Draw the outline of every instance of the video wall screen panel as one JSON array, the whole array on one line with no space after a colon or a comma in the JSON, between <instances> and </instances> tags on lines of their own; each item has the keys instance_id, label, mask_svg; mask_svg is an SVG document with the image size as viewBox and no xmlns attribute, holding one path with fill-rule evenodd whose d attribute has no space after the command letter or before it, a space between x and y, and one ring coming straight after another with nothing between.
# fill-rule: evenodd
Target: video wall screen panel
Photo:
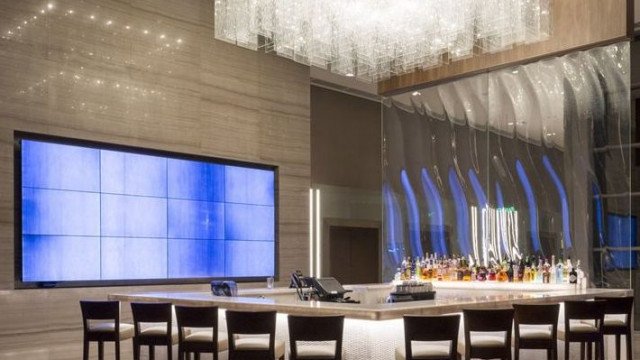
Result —
<instances>
[{"instance_id":1,"label":"video wall screen panel","mask_svg":"<svg viewBox=\"0 0 640 360\"><path fill-rule=\"evenodd\" d=\"M16 183L20 201L19 260L19 281L25 284L47 282L73 282L154 280L171 282L182 279L215 278L255 278L275 276L276 242L276 167L230 162L71 140L53 139L25 135L18 138L16 155L20 181Z\"/></svg>"}]
</instances>

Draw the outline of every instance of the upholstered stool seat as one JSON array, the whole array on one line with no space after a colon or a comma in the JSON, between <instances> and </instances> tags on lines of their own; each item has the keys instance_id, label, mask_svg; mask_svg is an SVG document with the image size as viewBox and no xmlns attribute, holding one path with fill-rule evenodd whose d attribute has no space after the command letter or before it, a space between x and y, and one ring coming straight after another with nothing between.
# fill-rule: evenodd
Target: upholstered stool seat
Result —
<instances>
[{"instance_id":1,"label":"upholstered stool seat","mask_svg":"<svg viewBox=\"0 0 640 360\"><path fill-rule=\"evenodd\" d=\"M299 358L310 359L318 359L335 358L336 354L336 348L335 344L326 344L297 344L297 353Z\"/></svg>"},{"instance_id":2,"label":"upholstered stool seat","mask_svg":"<svg viewBox=\"0 0 640 360\"><path fill-rule=\"evenodd\" d=\"M247 336L240 336L235 341L235 350L250 351L269 351L269 337ZM285 353L285 342L280 340L275 340L274 345L275 357L278 358L283 357Z\"/></svg>"},{"instance_id":3,"label":"upholstered stool seat","mask_svg":"<svg viewBox=\"0 0 640 360\"><path fill-rule=\"evenodd\" d=\"M525 339L552 339L553 335L553 330L552 326L546 325L520 325L520 338Z\"/></svg>"},{"instance_id":4,"label":"upholstered stool seat","mask_svg":"<svg viewBox=\"0 0 640 360\"><path fill-rule=\"evenodd\" d=\"M143 337L148 336L148 337L167 336L167 326L152 326L140 330L139 336ZM177 328L171 328L171 336L172 344L178 344L178 332Z\"/></svg>"},{"instance_id":5,"label":"upholstered stool seat","mask_svg":"<svg viewBox=\"0 0 640 360\"><path fill-rule=\"evenodd\" d=\"M414 359L441 359L450 357L450 353L451 345L439 343L431 344L416 342L412 346L412 354ZM404 346L400 346L396 348L395 356L396 360L406 360L406 351Z\"/></svg>"},{"instance_id":6,"label":"upholstered stool seat","mask_svg":"<svg viewBox=\"0 0 640 360\"><path fill-rule=\"evenodd\" d=\"M93 324L89 325L88 331L94 333L101 333L99 332L107 333L111 333L115 331L115 323L111 322L107 323L101 323ZM125 323L119 323L119 339L124 340L132 338L134 335L134 325Z\"/></svg>"},{"instance_id":7,"label":"upholstered stool seat","mask_svg":"<svg viewBox=\"0 0 640 360\"><path fill-rule=\"evenodd\" d=\"M344 322L344 316L301 316L289 315L288 317L290 348L290 358L294 360L310 359L339 360L342 358L342 342Z\"/></svg>"}]
</instances>

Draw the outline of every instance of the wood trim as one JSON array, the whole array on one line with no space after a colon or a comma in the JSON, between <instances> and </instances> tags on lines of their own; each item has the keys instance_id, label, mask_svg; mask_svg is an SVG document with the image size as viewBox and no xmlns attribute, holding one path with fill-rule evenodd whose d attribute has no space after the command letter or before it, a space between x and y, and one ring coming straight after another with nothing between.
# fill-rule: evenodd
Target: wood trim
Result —
<instances>
[{"instance_id":1,"label":"wood trim","mask_svg":"<svg viewBox=\"0 0 640 360\"><path fill-rule=\"evenodd\" d=\"M538 60L545 57L562 54L568 52L629 39L633 36L631 30L633 21L629 17L633 16L631 0L552 0L552 35L547 41L531 44L518 46L506 51L492 54L482 54L438 67L397 76L385 81L379 82L379 94L390 95L429 85L486 71Z\"/></svg>"}]
</instances>

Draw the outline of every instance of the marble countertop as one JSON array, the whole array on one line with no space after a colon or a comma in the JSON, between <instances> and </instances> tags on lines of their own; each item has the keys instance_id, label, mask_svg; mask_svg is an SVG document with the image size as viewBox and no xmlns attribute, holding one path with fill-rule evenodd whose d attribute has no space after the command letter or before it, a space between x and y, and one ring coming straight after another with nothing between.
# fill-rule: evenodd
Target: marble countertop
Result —
<instances>
[{"instance_id":1,"label":"marble countertop","mask_svg":"<svg viewBox=\"0 0 640 360\"><path fill-rule=\"evenodd\" d=\"M466 308L491 308L508 307L515 303L549 303L592 298L596 296L622 296L631 294L631 289L602 289L598 288L580 289L568 286L530 287L513 284L507 287L497 288L484 288L477 286L459 284L460 286L449 285L435 286L437 297L433 300L393 303L383 303L391 288L390 284L347 285L345 288L353 290L348 296L363 301L359 304L337 303L313 301L300 301L293 289L284 288L266 289L240 289L237 297L217 297L208 292L164 292L114 293L109 295L109 300L156 302L170 302L177 305L199 306L214 305L224 309L243 310L275 310L282 313L298 315L323 315L342 314L349 318L373 320L383 320L399 318L406 314L434 315L461 311Z\"/></svg>"}]
</instances>

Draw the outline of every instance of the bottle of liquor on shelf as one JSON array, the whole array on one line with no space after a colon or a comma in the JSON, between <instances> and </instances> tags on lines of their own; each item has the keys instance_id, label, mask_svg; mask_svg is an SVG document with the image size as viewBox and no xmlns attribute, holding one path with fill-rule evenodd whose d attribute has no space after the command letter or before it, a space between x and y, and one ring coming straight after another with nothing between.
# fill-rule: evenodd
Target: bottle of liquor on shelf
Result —
<instances>
[{"instance_id":1,"label":"bottle of liquor on shelf","mask_svg":"<svg viewBox=\"0 0 640 360\"><path fill-rule=\"evenodd\" d=\"M550 267L551 267L547 260L545 259L542 272L543 272L542 279L544 284L549 284L550 282Z\"/></svg>"},{"instance_id":2,"label":"bottle of liquor on shelf","mask_svg":"<svg viewBox=\"0 0 640 360\"><path fill-rule=\"evenodd\" d=\"M559 284L563 284L564 282L564 271L563 260L561 259L556 266L556 283Z\"/></svg>"},{"instance_id":3,"label":"bottle of liquor on shelf","mask_svg":"<svg viewBox=\"0 0 640 360\"><path fill-rule=\"evenodd\" d=\"M577 272L574 267L572 267L569 273L569 283L574 285L577 284L578 279L578 275Z\"/></svg>"},{"instance_id":4,"label":"bottle of liquor on shelf","mask_svg":"<svg viewBox=\"0 0 640 360\"><path fill-rule=\"evenodd\" d=\"M512 260L510 260L508 264L507 275L507 281L509 282L513 282L514 280L514 264Z\"/></svg>"},{"instance_id":5,"label":"bottle of liquor on shelf","mask_svg":"<svg viewBox=\"0 0 640 360\"><path fill-rule=\"evenodd\" d=\"M549 283L554 284L556 283L556 278L555 259L555 255L552 255L551 259L551 263L549 269L550 274Z\"/></svg>"},{"instance_id":6,"label":"bottle of liquor on shelf","mask_svg":"<svg viewBox=\"0 0 640 360\"><path fill-rule=\"evenodd\" d=\"M577 260L576 265L577 284L579 288L587 288L587 281L586 276L580 265L580 260Z\"/></svg>"},{"instance_id":7,"label":"bottle of liquor on shelf","mask_svg":"<svg viewBox=\"0 0 640 360\"><path fill-rule=\"evenodd\" d=\"M567 284L570 283L569 280L569 274L572 268L571 258L569 256L566 262L563 267L563 283Z\"/></svg>"},{"instance_id":8,"label":"bottle of liquor on shelf","mask_svg":"<svg viewBox=\"0 0 640 360\"><path fill-rule=\"evenodd\" d=\"M413 276L415 280L420 280L422 272L421 271L421 262L420 257L416 257L415 262L413 273Z\"/></svg>"}]
</instances>

